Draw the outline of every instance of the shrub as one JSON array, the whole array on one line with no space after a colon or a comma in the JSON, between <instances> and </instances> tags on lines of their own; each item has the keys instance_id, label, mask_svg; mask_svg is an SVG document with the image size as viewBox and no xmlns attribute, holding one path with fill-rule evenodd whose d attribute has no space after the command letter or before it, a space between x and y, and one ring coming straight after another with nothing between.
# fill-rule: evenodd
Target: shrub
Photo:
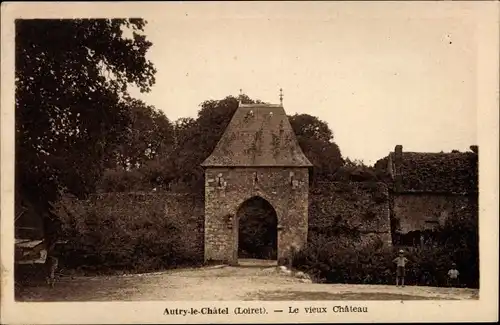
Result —
<instances>
[{"instance_id":1,"label":"shrub","mask_svg":"<svg viewBox=\"0 0 500 325\"><path fill-rule=\"evenodd\" d=\"M450 260L455 262L460 273L461 282L471 287L479 288L479 242L478 213L477 196L473 196L469 198L469 204L454 210L453 214L448 219L445 224L436 231L437 242Z\"/></svg>"},{"instance_id":2,"label":"shrub","mask_svg":"<svg viewBox=\"0 0 500 325\"><path fill-rule=\"evenodd\" d=\"M148 184L145 184L145 177L140 171L136 170L132 170L128 171L124 169L109 169L105 170L101 179L98 186L101 191L106 192L122 192L138 190L142 190L148 188Z\"/></svg>"},{"instance_id":3,"label":"shrub","mask_svg":"<svg viewBox=\"0 0 500 325\"><path fill-rule=\"evenodd\" d=\"M374 284L389 283L391 272L392 250L388 250L375 244L367 248L356 248L349 238L344 238L340 236L336 238L322 236L318 236L309 242L305 248L294 255L293 266L308 273L319 282L334 283L369 283Z\"/></svg>"},{"instance_id":4,"label":"shrub","mask_svg":"<svg viewBox=\"0 0 500 325\"><path fill-rule=\"evenodd\" d=\"M61 250L61 264L70 269L80 269L84 271L104 273L111 272L118 270L133 272L143 272L176 267L186 265L196 265L202 263L202 254L198 241L193 240L192 227L187 226L186 215L169 215L160 209L151 209L147 211L141 211L139 206L137 213L117 213L94 205L87 201L84 208L77 215L75 212L62 216L64 235L68 240L68 244Z\"/></svg>"},{"instance_id":5,"label":"shrub","mask_svg":"<svg viewBox=\"0 0 500 325\"><path fill-rule=\"evenodd\" d=\"M389 284L394 283L395 271L395 264L391 261L396 257L399 247L386 247L378 241L367 246L362 246L352 237L338 233L335 235L314 233L309 235L309 242L302 250L296 253L293 259L293 266L310 274L316 281L330 283ZM460 273L460 281L463 286L475 288L479 287L479 256L477 230L477 220L472 211L452 218L441 228L436 231L436 242L430 247L408 249L406 256L409 260L407 267L406 283L412 285L447 286L447 273L454 261Z\"/></svg>"}]
</instances>

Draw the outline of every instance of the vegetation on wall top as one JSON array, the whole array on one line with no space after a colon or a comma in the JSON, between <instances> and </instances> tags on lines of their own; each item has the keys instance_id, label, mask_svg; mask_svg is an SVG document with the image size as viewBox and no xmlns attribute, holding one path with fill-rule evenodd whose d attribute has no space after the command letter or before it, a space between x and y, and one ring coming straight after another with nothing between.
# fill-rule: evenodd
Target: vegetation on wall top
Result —
<instances>
[{"instance_id":1,"label":"vegetation on wall top","mask_svg":"<svg viewBox=\"0 0 500 325\"><path fill-rule=\"evenodd\" d=\"M394 153L390 154L394 169L394 173L400 173L401 177L401 192L424 192L464 194L478 192L478 159L477 148L473 148L476 152L472 151L468 152L460 152L456 151L449 153L435 153L403 152L400 164L395 158ZM375 164L375 168L379 174L387 173L388 157L384 157Z\"/></svg>"}]
</instances>

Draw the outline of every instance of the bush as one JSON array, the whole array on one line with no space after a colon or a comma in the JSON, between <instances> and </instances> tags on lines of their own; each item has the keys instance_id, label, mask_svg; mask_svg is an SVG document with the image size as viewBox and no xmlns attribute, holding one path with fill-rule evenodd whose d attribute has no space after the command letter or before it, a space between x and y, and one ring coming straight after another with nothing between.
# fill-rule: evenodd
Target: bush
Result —
<instances>
[{"instance_id":1,"label":"bush","mask_svg":"<svg viewBox=\"0 0 500 325\"><path fill-rule=\"evenodd\" d=\"M293 260L294 267L308 273L319 282L334 283L347 283L352 284L356 283L375 284L389 283L391 280L392 255L392 250L388 250L380 245L373 245L368 248L356 248L349 238L337 238L322 236L318 236L310 241L304 249L296 253Z\"/></svg>"},{"instance_id":2,"label":"bush","mask_svg":"<svg viewBox=\"0 0 500 325\"><path fill-rule=\"evenodd\" d=\"M359 247L349 243L348 239L344 240L340 237L317 236L313 238L304 249L296 253L293 259L293 267L308 273L318 282L356 284L394 284L396 267L392 261L397 255L398 247L389 247L376 243L369 246ZM460 281L463 286L477 288L479 283L479 276L476 255L467 248L461 247L454 249L439 245L422 249L410 249L405 255L409 259L405 281L409 285L447 286L447 273L454 261L460 273Z\"/></svg>"},{"instance_id":3,"label":"bush","mask_svg":"<svg viewBox=\"0 0 500 325\"><path fill-rule=\"evenodd\" d=\"M349 218L342 217L338 220L319 209L310 212L311 220L309 230L309 242L303 249L295 254L293 261L293 266L308 273L320 282L335 283L354 283L391 284L395 282L395 266L392 260L396 257L399 247L387 247L383 243L377 242L362 246L362 235L354 229L350 223L353 218L347 214ZM447 284L447 273L453 262L457 264L457 268L460 273L460 282L464 287L479 288L479 264L478 213L477 196L471 195L467 204L457 207L445 223L433 232L433 243L429 246L421 248L410 248L407 254L408 261L406 283L416 285L422 285L443 286ZM391 218L391 226L393 239L398 235L399 219ZM367 221L373 217L374 206L368 205L369 209L364 209L364 216ZM379 192L374 186L372 193Z\"/></svg>"},{"instance_id":4,"label":"bush","mask_svg":"<svg viewBox=\"0 0 500 325\"><path fill-rule=\"evenodd\" d=\"M461 282L470 287L479 288L479 251L478 204L478 199L476 195L469 198L469 204L459 208L454 211L451 217L447 220L445 224L437 230L437 241L449 257L449 259L455 262L460 273Z\"/></svg>"},{"instance_id":5,"label":"bush","mask_svg":"<svg viewBox=\"0 0 500 325\"><path fill-rule=\"evenodd\" d=\"M190 266L201 264L203 256L197 241L193 240L192 228L186 225L185 215L166 215L165 211L152 209L138 213L117 214L98 208L91 204L86 204L84 209L78 214L62 216L64 235L68 240L68 244L61 251L61 264L70 269L78 269L92 273L104 273L113 272L118 270L132 272L144 272L189 265Z\"/></svg>"},{"instance_id":6,"label":"bush","mask_svg":"<svg viewBox=\"0 0 500 325\"><path fill-rule=\"evenodd\" d=\"M111 169L105 170L101 179L97 187L103 192L122 192L143 190L152 188L152 186L146 182L145 177L138 169L128 170L118 168L116 169Z\"/></svg>"}]
</instances>

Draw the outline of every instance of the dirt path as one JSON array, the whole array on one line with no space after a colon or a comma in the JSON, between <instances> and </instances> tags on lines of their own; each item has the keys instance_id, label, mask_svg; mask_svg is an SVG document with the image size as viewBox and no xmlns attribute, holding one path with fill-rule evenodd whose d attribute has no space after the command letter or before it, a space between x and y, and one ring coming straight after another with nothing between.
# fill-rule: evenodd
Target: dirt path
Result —
<instances>
[{"instance_id":1,"label":"dirt path","mask_svg":"<svg viewBox=\"0 0 500 325\"><path fill-rule=\"evenodd\" d=\"M17 292L17 301L111 301L115 300L130 301L147 301L164 300L177 301L202 300L314 300L418 300L441 299L478 299L478 290L470 289L444 288L409 286L402 288L384 285L357 285L304 283L293 277L281 273L275 266L265 265L254 265L250 262L237 267L223 266L176 270L138 275L61 278L54 289L42 286L23 288Z\"/></svg>"}]
</instances>

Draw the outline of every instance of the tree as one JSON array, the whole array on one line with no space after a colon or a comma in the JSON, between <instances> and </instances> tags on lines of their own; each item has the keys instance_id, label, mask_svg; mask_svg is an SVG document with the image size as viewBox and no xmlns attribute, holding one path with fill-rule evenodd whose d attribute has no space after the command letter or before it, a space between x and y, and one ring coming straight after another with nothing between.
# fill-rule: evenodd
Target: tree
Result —
<instances>
[{"instance_id":1,"label":"tree","mask_svg":"<svg viewBox=\"0 0 500 325\"><path fill-rule=\"evenodd\" d=\"M103 171L101 178L99 182L96 190L99 192L115 192L140 191L145 189L150 184L146 184L144 175L138 169L134 169L128 170L120 166L115 168Z\"/></svg>"},{"instance_id":2,"label":"tree","mask_svg":"<svg viewBox=\"0 0 500 325\"><path fill-rule=\"evenodd\" d=\"M344 165L344 161L339 148L334 141L333 133L326 122L320 120L316 117L306 114L297 114L288 117L298 140L300 146L306 156L314 166L313 169L313 179L322 179L331 180L338 168Z\"/></svg>"},{"instance_id":3,"label":"tree","mask_svg":"<svg viewBox=\"0 0 500 325\"><path fill-rule=\"evenodd\" d=\"M131 101L127 91L129 85L133 84L146 93L154 83L155 67L145 56L152 43L146 40L143 31L146 22L141 19L61 19L57 20L16 20L15 72L16 92L15 100L16 116L16 184L22 196L35 204L40 215L44 216L46 241L53 240L55 229L50 207L58 198L62 192L68 192L81 196L93 191L102 171L111 161L117 145L126 139L126 131L131 122Z\"/></svg>"},{"instance_id":4,"label":"tree","mask_svg":"<svg viewBox=\"0 0 500 325\"><path fill-rule=\"evenodd\" d=\"M245 95L237 97L229 96L221 100L208 100L201 103L197 118L182 118L175 121L172 131L168 126L164 128L166 140L173 132L173 141L167 147L173 147L172 151L168 150L157 154L154 158L145 161L137 171L143 174L145 184L140 188L149 189L159 187L167 187L173 182L188 186L190 191L203 193L204 185L204 170L200 165L213 151L225 130L236 110L240 101L244 104L263 103L258 100L254 100ZM314 165L314 173L318 179L333 180L338 169L344 164L339 148L333 141L333 133L326 123L315 117L305 114L288 117L303 151ZM106 183L117 189L138 188L138 182L129 186L120 183L120 178L124 181L130 181L135 178L124 175L125 171L108 173ZM147 146L140 145L141 141L152 142L148 136L139 136L136 144L132 145L136 152L141 156ZM142 123L131 126L139 128L144 131L132 130L133 135L147 133L147 128L140 125L146 125L151 128L151 124Z\"/></svg>"},{"instance_id":5,"label":"tree","mask_svg":"<svg viewBox=\"0 0 500 325\"><path fill-rule=\"evenodd\" d=\"M178 120L176 128L177 149L174 155L177 174L179 175L180 181L192 183L195 188L203 190L203 169L199 166L213 151L235 112L240 100L243 104L264 103L259 100L254 100L245 95L241 95L237 97L229 96L221 100L209 100L202 103L196 120L188 119ZM306 155L314 165L314 170L318 177L332 178L336 170L344 164L339 148L333 141L333 134L326 123L315 117L305 114L289 116L289 119L297 137L299 144Z\"/></svg>"},{"instance_id":6,"label":"tree","mask_svg":"<svg viewBox=\"0 0 500 325\"><path fill-rule=\"evenodd\" d=\"M175 148L178 148L183 146L186 141L190 138L190 134L194 129L196 126L196 120L193 118L179 118L179 119L175 121L174 128L174 144Z\"/></svg>"},{"instance_id":7,"label":"tree","mask_svg":"<svg viewBox=\"0 0 500 325\"><path fill-rule=\"evenodd\" d=\"M201 109L196 120L186 119L179 120L177 124L176 135L178 146L174 156L176 173L180 182L191 184L191 187L198 191L202 191L204 187L204 172L200 164L211 154L226 128L238 106L239 101L245 104L261 102L250 99L247 95L241 95L237 98L232 96L228 96L221 100L207 100L200 104Z\"/></svg>"},{"instance_id":8,"label":"tree","mask_svg":"<svg viewBox=\"0 0 500 325\"><path fill-rule=\"evenodd\" d=\"M131 110L131 122L130 126L125 133L125 141L119 144L115 152L117 164L125 168L138 167L160 155L168 155L172 152L174 145L174 127L163 112L139 100L127 98L127 103Z\"/></svg>"},{"instance_id":9,"label":"tree","mask_svg":"<svg viewBox=\"0 0 500 325\"><path fill-rule=\"evenodd\" d=\"M377 181L384 180L382 174L378 174L376 168L367 166L362 160L351 160L346 157L344 165L340 167L334 175L334 179L337 181L349 181L360 182Z\"/></svg>"}]
</instances>

